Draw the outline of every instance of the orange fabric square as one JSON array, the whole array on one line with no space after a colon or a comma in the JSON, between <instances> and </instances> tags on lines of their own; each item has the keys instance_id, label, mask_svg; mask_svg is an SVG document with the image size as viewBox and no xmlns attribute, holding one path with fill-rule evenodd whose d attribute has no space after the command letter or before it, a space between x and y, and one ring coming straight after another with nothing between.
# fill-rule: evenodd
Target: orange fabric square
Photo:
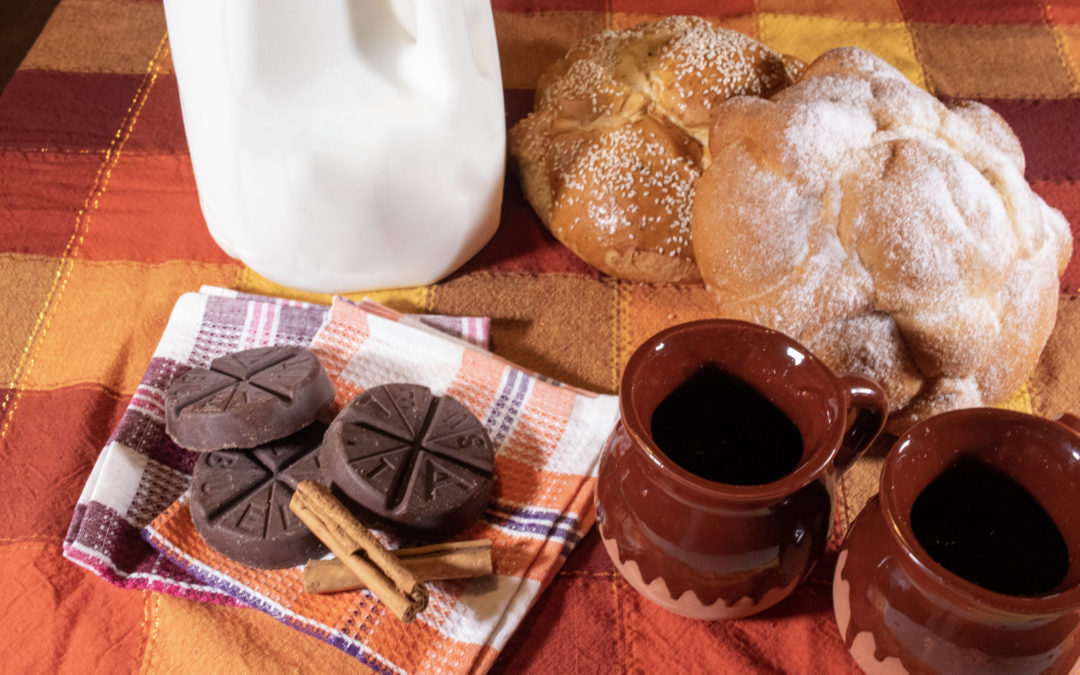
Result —
<instances>
[{"instance_id":1,"label":"orange fabric square","mask_svg":"<svg viewBox=\"0 0 1080 675\"><path fill-rule=\"evenodd\" d=\"M923 65L932 92L950 96L974 98L1065 98L1074 90L1072 80L1059 52L1051 29L1044 25L1011 25L981 26L913 24L911 28L919 58Z\"/></svg>"},{"instance_id":2,"label":"orange fabric square","mask_svg":"<svg viewBox=\"0 0 1080 675\"><path fill-rule=\"evenodd\" d=\"M620 284L619 373L632 353L644 340L665 328L684 322L723 316L721 309L703 285L666 285L638 284L626 282Z\"/></svg>"},{"instance_id":3,"label":"orange fabric square","mask_svg":"<svg viewBox=\"0 0 1080 675\"><path fill-rule=\"evenodd\" d=\"M430 669L438 661L463 667L485 657L486 647L453 639L440 630L440 617L445 617L448 609L434 592L423 620L407 624L390 616L389 610L370 593L348 593L319 595L304 593L300 568L277 570L262 570L236 563L210 548L194 529L187 504L177 502L153 521L152 526L156 533L185 555L228 576L248 590L248 602L256 602L260 598L271 598L278 618L287 624L321 639L342 644L334 632L358 641L386 661L377 660L368 653L356 656L362 663L369 662L381 667L387 662L411 672L423 666ZM446 582L452 597L453 582ZM176 559L175 563L184 564L184 560ZM330 633L320 626L330 627Z\"/></svg>"},{"instance_id":4,"label":"orange fabric square","mask_svg":"<svg viewBox=\"0 0 1080 675\"><path fill-rule=\"evenodd\" d=\"M149 599L151 611L148 617L150 631L140 671L152 672L244 673L301 672L313 669L314 663L321 672L342 673L356 669L356 661L344 652L289 627L256 610L186 601L161 594L152 594Z\"/></svg>"},{"instance_id":5,"label":"orange fabric square","mask_svg":"<svg viewBox=\"0 0 1080 675\"><path fill-rule=\"evenodd\" d=\"M104 673L120 673L134 671L142 646L143 594L113 588L60 557L60 541L0 542L0 596L5 599L4 639L0 641L0 661L5 672L16 673L51 672L86 672L91 668Z\"/></svg>"},{"instance_id":6,"label":"orange fabric square","mask_svg":"<svg viewBox=\"0 0 1080 675\"><path fill-rule=\"evenodd\" d=\"M1053 25L1072 24L1080 24L1080 6L1075 3L1065 2L1050 2L1045 3L1047 17Z\"/></svg>"}]
</instances>

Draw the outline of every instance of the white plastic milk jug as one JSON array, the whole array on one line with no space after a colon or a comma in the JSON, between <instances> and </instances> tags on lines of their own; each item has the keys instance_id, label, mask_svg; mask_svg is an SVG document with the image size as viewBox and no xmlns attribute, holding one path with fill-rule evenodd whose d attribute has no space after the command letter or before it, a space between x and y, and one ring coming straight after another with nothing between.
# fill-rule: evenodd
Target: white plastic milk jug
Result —
<instances>
[{"instance_id":1,"label":"white plastic milk jug","mask_svg":"<svg viewBox=\"0 0 1080 675\"><path fill-rule=\"evenodd\" d=\"M459 267L491 238L498 224L505 164L505 119L500 70L492 13L488 0L165 0L164 4L183 116L201 207L212 236L225 251L273 281L301 290L340 292L431 284Z\"/></svg>"}]
</instances>

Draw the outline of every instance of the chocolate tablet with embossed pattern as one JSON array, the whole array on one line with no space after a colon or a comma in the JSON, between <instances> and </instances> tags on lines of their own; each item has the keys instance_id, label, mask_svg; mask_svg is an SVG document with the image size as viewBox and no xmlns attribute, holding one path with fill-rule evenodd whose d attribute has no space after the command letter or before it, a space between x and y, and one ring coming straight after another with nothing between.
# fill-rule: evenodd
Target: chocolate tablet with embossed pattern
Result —
<instances>
[{"instance_id":1,"label":"chocolate tablet with embossed pattern","mask_svg":"<svg viewBox=\"0 0 1080 675\"><path fill-rule=\"evenodd\" d=\"M474 523L490 500L494 465L494 447L481 422L458 401L448 396L434 396L428 388L411 384L391 384L370 389L349 402L330 425L320 451L328 477L338 491L374 516L377 525L400 534L425 537L445 537Z\"/></svg>"},{"instance_id":2,"label":"chocolate tablet with embossed pattern","mask_svg":"<svg viewBox=\"0 0 1080 675\"><path fill-rule=\"evenodd\" d=\"M216 451L202 454L194 466L189 509L195 529L211 548L242 564L266 569L292 567L325 554L327 549L288 508L296 486L303 480L326 482L317 450L327 426L316 422L299 432L253 449Z\"/></svg>"},{"instance_id":3,"label":"chocolate tablet with embossed pattern","mask_svg":"<svg viewBox=\"0 0 1080 675\"><path fill-rule=\"evenodd\" d=\"M334 387L315 355L303 348L272 346L231 353L213 360L208 369L194 368L176 379L165 395L166 432L176 443L185 448L202 452L230 448L251 448L292 434L314 421L318 415L334 398Z\"/></svg>"}]
</instances>

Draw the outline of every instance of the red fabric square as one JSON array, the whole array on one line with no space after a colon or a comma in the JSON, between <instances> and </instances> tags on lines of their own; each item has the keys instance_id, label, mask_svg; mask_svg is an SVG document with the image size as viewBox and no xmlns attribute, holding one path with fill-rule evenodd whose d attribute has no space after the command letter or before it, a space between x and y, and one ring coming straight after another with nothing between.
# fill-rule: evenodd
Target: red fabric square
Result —
<instances>
[{"instance_id":1,"label":"red fabric square","mask_svg":"<svg viewBox=\"0 0 1080 675\"><path fill-rule=\"evenodd\" d=\"M189 156L185 154L144 155L125 145L119 155L116 165L110 173L106 190L100 197L81 247L80 256L94 260L134 260L152 263L174 260L226 263L235 263L213 240L207 228L199 203Z\"/></svg>"},{"instance_id":2,"label":"red fabric square","mask_svg":"<svg viewBox=\"0 0 1080 675\"><path fill-rule=\"evenodd\" d=\"M1 451L7 462L4 488L0 493L0 537L15 538L46 535L62 538L66 532L73 508L100 451L129 401L93 384L66 387L49 391L24 391L19 394L8 389L0 390L0 401L11 395L4 421L10 423Z\"/></svg>"},{"instance_id":3,"label":"red fabric square","mask_svg":"<svg viewBox=\"0 0 1080 675\"><path fill-rule=\"evenodd\" d=\"M0 199L0 252L53 256L61 256L68 247L76 228L80 208L88 197L103 161L103 152L90 154L25 151L0 151L0 184L3 188Z\"/></svg>"}]
</instances>

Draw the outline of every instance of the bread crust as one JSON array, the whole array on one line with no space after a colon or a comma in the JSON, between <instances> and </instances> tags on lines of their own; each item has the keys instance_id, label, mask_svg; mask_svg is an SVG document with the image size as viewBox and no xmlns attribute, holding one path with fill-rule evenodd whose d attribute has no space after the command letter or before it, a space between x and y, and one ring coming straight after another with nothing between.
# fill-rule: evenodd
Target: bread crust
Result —
<instances>
[{"instance_id":1,"label":"bread crust","mask_svg":"<svg viewBox=\"0 0 1080 675\"><path fill-rule=\"evenodd\" d=\"M831 50L809 65L799 82L768 100L741 98L717 105L710 140L713 162L698 182L692 217L693 242L703 278L725 315L771 326L804 343L835 370L862 372L880 381L891 399L890 430L897 432L931 415L955 408L999 404L1018 390L1034 366L1055 322L1060 276L1071 256L1072 236L1064 217L1035 194L1024 179L1023 151L1008 125L993 110L976 102L947 107L876 56L857 48Z\"/></svg>"},{"instance_id":2,"label":"bread crust","mask_svg":"<svg viewBox=\"0 0 1080 675\"><path fill-rule=\"evenodd\" d=\"M537 85L534 111L511 129L507 144L526 197L553 235L581 258L609 275L640 281L671 282L700 280L690 236L690 212L696 180L711 160L707 146L711 111L717 103L737 95L768 96L791 84L802 63L776 53L751 38L696 17L671 17L626 30L606 31L582 41L544 72Z\"/></svg>"}]
</instances>

